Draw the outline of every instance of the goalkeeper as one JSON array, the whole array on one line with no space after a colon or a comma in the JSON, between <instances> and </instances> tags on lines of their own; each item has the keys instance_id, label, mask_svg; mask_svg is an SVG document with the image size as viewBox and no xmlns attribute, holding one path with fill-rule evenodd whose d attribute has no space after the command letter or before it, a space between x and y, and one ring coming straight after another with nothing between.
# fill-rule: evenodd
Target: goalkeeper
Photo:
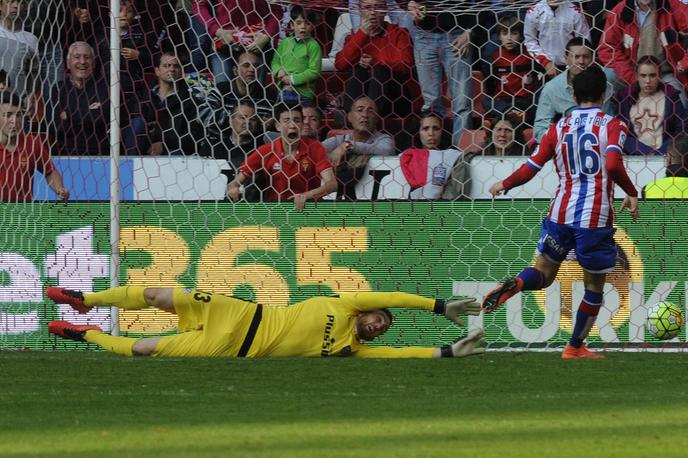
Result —
<instances>
[{"instance_id":1,"label":"goalkeeper","mask_svg":"<svg viewBox=\"0 0 688 458\"><path fill-rule=\"evenodd\" d=\"M473 299L456 300L447 302L401 292L362 292L314 297L288 307L265 306L233 297L191 289L173 288L149 288L141 286L122 286L96 293L85 293L58 287L47 287L46 295L57 303L67 303L82 314L97 306L116 306L123 309L134 310L150 306L179 315L178 334L144 338L117 337L104 333L99 327L74 325L65 321L53 321L48 325L49 332L63 338L91 343L118 354L129 356L190 357L288 357L351 356L373 358L405 358L464 357L484 352L482 329L475 330L453 344L440 347L372 347L363 343L384 334L392 324L393 318L387 307L400 307L422 309L443 315L458 324L463 325L460 314L478 315L482 306Z\"/></svg>"}]
</instances>

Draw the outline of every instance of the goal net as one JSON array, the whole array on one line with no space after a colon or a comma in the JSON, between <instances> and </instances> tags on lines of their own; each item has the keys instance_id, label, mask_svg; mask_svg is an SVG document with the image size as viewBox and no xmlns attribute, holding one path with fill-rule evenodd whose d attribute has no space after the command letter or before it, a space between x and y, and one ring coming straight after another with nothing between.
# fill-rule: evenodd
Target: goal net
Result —
<instances>
[{"instance_id":1,"label":"goal net","mask_svg":"<svg viewBox=\"0 0 688 458\"><path fill-rule=\"evenodd\" d=\"M306 1L198 2L54 0L0 1L0 89L0 160L0 350L39 350L87 348L49 335L46 324L55 319L100 326L106 331L135 337L175 332L176 316L152 309L114 312L105 308L82 315L45 297L46 286L61 286L91 292L119 284L193 288L232 295L265 304L286 306L313 296L350 291L401 291L439 298L482 297L502 280L534 262L540 227L559 181L551 164L527 184L493 200L488 188L524 163L538 139L536 120L544 85L567 69L565 56L550 56L555 67L548 77L545 60L528 57L522 33L528 9L542 7L527 1L421 2L423 18L452 13L471 24L470 44L461 59L446 44L461 34L442 25L419 27L403 1L372 2ZM605 287L603 308L589 339L592 346L623 349L684 348L685 330L673 341L658 343L645 328L646 309L665 299L684 308L688 282L685 245L688 202L679 198L641 201L641 221L634 224L626 213L616 219L618 262ZM571 253L554 283L544 291L517 294L495 313L469 318L464 328L427 312L396 309L394 326L373 344L434 346L454 341L472 328L485 327L489 349L559 350L567 342L583 291L583 272ZM334 172L339 188L299 211L289 196L301 190L279 182L272 169L244 180L237 202L227 199L228 185L254 150L287 139L286 122L273 119L273 108L282 103L302 105L302 134L322 143L331 160L346 149ZM666 176L665 157L674 146L675 122L685 122L685 111L664 106L641 105L637 96L614 101L614 111L627 118L639 143L660 140L651 155L627 150L626 167L638 190ZM589 1L557 6L572 20L597 50L604 46L602 33L614 2ZM518 85L504 71L500 34L507 23L519 42ZM427 111L434 112L442 134L436 145L420 134ZM299 6L313 26L308 38L292 39L296 22L291 10ZM545 49L553 27L569 27L560 18L545 25L530 17ZM679 100L673 79L663 87L668 101ZM451 65L466 65L457 81ZM314 165L303 158L298 173ZM122 103L112 109L115 91ZM435 55L430 40L443 49ZM361 39L360 28L373 30Z\"/></svg>"}]
</instances>

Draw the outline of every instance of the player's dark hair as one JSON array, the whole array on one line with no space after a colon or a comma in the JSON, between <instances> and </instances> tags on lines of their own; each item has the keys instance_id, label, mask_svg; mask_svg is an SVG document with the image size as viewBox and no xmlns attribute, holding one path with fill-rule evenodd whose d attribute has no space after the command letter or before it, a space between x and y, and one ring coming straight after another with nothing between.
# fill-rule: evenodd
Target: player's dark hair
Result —
<instances>
[{"instance_id":1,"label":"player's dark hair","mask_svg":"<svg viewBox=\"0 0 688 458\"><path fill-rule=\"evenodd\" d=\"M22 102L20 96L13 92L9 91L0 91L0 104L8 104L15 107L22 107Z\"/></svg>"},{"instance_id":2,"label":"player's dark hair","mask_svg":"<svg viewBox=\"0 0 688 458\"><path fill-rule=\"evenodd\" d=\"M640 66L643 65L652 65L657 66L658 70L661 65L660 61L655 56L649 55L644 55L638 59L636 66L636 72Z\"/></svg>"},{"instance_id":3,"label":"player's dark hair","mask_svg":"<svg viewBox=\"0 0 688 458\"><path fill-rule=\"evenodd\" d=\"M315 104L311 102L305 102L301 104L302 113L305 108L313 109L316 111L320 119L322 120L323 116L322 110Z\"/></svg>"},{"instance_id":4,"label":"player's dark hair","mask_svg":"<svg viewBox=\"0 0 688 458\"><path fill-rule=\"evenodd\" d=\"M572 47L584 46L592 51L594 50L592 43L588 40L582 37L578 36L579 37L574 37L569 40L566 45L566 53L570 52Z\"/></svg>"},{"instance_id":5,"label":"player's dark hair","mask_svg":"<svg viewBox=\"0 0 688 458\"><path fill-rule=\"evenodd\" d=\"M593 102L597 102L603 98L606 91L607 79L605 74L600 66L593 64L574 77L572 84L574 100L579 104Z\"/></svg>"},{"instance_id":6,"label":"player's dark hair","mask_svg":"<svg viewBox=\"0 0 688 458\"><path fill-rule=\"evenodd\" d=\"M419 119L418 128L419 131L423 120L430 118L433 118L438 120L441 127L443 124L443 117L441 116L437 113L433 111L427 111L429 112L422 113Z\"/></svg>"},{"instance_id":7,"label":"player's dark hair","mask_svg":"<svg viewBox=\"0 0 688 458\"><path fill-rule=\"evenodd\" d=\"M389 317L390 327L394 320L394 317L392 313L387 309L380 309L380 311L387 315L388 319Z\"/></svg>"},{"instance_id":8,"label":"player's dark hair","mask_svg":"<svg viewBox=\"0 0 688 458\"><path fill-rule=\"evenodd\" d=\"M520 156L524 155L526 142L524 136L524 125L521 119L514 115L506 114L491 113L490 117L486 118L489 135L490 140L487 146L483 151L483 155L496 155L496 148L494 144L491 140L493 131L496 125L501 121L508 123L511 126L513 134L513 140L511 144L504 153L507 156Z\"/></svg>"},{"instance_id":9,"label":"player's dark hair","mask_svg":"<svg viewBox=\"0 0 688 458\"><path fill-rule=\"evenodd\" d=\"M275 120L279 122L280 117L282 113L287 112L294 111L299 112L302 116L302 108L298 105L291 105L284 103L278 103L273 109L273 115Z\"/></svg>"},{"instance_id":10,"label":"player's dark hair","mask_svg":"<svg viewBox=\"0 0 688 458\"><path fill-rule=\"evenodd\" d=\"M155 68L159 68L161 64L162 57L168 55L166 56L171 56L176 58L176 54L172 51L168 50L163 50L163 51L159 53L154 56L153 64Z\"/></svg>"},{"instance_id":11,"label":"player's dark hair","mask_svg":"<svg viewBox=\"0 0 688 458\"><path fill-rule=\"evenodd\" d=\"M510 31L514 31L519 33L523 37L524 33L523 28L523 24L517 16L512 15L508 15L500 18L497 24L497 32L501 34L502 32L506 33Z\"/></svg>"},{"instance_id":12,"label":"player's dark hair","mask_svg":"<svg viewBox=\"0 0 688 458\"><path fill-rule=\"evenodd\" d=\"M380 114L378 112L378 105L376 101L371 97L367 95L363 94L352 101L351 108L350 110L353 110L353 106L361 100L366 99L368 99L372 101L375 107L375 110L376 114Z\"/></svg>"},{"instance_id":13,"label":"player's dark hair","mask_svg":"<svg viewBox=\"0 0 688 458\"><path fill-rule=\"evenodd\" d=\"M233 115L237 113L239 108L239 107L244 106L250 108L252 108L255 112L256 108L256 105L250 98L246 97L245 98L241 98L236 104L232 110L231 114Z\"/></svg>"},{"instance_id":14,"label":"player's dark hair","mask_svg":"<svg viewBox=\"0 0 688 458\"><path fill-rule=\"evenodd\" d=\"M438 149L444 149L449 146L450 140L450 135L446 123L447 119L444 118L436 112L432 111L424 112L417 118L411 116L404 126L405 131L414 133L412 144L419 148L423 148L420 138L420 130L424 119L438 119L442 133L440 141L440 145L438 145Z\"/></svg>"},{"instance_id":15,"label":"player's dark hair","mask_svg":"<svg viewBox=\"0 0 688 458\"><path fill-rule=\"evenodd\" d=\"M290 20L294 21L299 18L302 18L311 23L311 24L315 24L317 17L315 11L309 9L305 9L299 5L292 5L290 12Z\"/></svg>"}]
</instances>

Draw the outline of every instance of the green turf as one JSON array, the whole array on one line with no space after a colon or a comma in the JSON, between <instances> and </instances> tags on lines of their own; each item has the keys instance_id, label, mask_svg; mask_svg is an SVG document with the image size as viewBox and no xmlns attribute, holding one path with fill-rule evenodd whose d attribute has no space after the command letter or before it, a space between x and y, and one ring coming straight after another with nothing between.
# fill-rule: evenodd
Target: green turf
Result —
<instances>
[{"instance_id":1,"label":"green turf","mask_svg":"<svg viewBox=\"0 0 688 458\"><path fill-rule=\"evenodd\" d=\"M98 352L0 353L0 456L117 456L124 457L293 456L362 456L587 457L688 456L688 361L683 354L612 354L605 361L561 361L556 353L490 353L484 356L460 360L374 360L338 359L231 360L131 359Z\"/></svg>"}]
</instances>

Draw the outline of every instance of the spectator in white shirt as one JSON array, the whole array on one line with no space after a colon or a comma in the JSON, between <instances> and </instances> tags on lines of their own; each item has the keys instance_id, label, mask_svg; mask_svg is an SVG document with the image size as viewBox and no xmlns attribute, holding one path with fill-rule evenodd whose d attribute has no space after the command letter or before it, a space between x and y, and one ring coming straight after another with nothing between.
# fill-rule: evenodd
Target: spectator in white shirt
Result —
<instances>
[{"instance_id":1,"label":"spectator in white shirt","mask_svg":"<svg viewBox=\"0 0 688 458\"><path fill-rule=\"evenodd\" d=\"M348 134L334 136L325 140L323 144L334 167L338 183L337 199L356 200L354 186L361 177L371 155L386 156L395 154L395 145L394 140L390 135L377 130L379 116L376 103L370 98L365 95L353 101L351 110L348 114L347 118L353 130Z\"/></svg>"},{"instance_id":2,"label":"spectator in white shirt","mask_svg":"<svg viewBox=\"0 0 688 458\"><path fill-rule=\"evenodd\" d=\"M524 30L524 43L530 55L544 67L549 78L557 76L566 66L566 46L571 38L580 37L590 40L590 29L584 14L579 7L575 6L568 0L540 0L537 4L529 9L525 17Z\"/></svg>"},{"instance_id":3,"label":"spectator in white shirt","mask_svg":"<svg viewBox=\"0 0 688 458\"><path fill-rule=\"evenodd\" d=\"M23 30L23 20L24 2L2 0L0 4L0 14L1 18L0 29L0 69L5 70L15 92L21 95L32 94L36 91L35 85L39 62L38 57L38 38L30 32Z\"/></svg>"}]
</instances>

